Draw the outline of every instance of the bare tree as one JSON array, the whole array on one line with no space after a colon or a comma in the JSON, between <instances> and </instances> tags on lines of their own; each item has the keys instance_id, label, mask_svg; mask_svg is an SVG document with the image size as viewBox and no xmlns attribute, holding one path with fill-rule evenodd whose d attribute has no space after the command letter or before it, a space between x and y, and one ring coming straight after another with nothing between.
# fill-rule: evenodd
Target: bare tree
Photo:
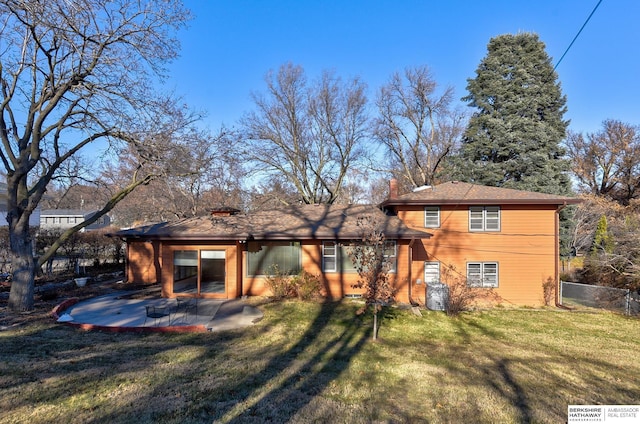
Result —
<instances>
[{"instance_id":1,"label":"bare tree","mask_svg":"<svg viewBox=\"0 0 640 424\"><path fill-rule=\"evenodd\" d=\"M571 160L574 174L584 190L595 195L607 197L625 205L640 195L640 134L638 127L615 120L605 120L601 131L584 136L580 133L570 133L566 141L568 154Z\"/></svg>"},{"instance_id":2,"label":"bare tree","mask_svg":"<svg viewBox=\"0 0 640 424\"><path fill-rule=\"evenodd\" d=\"M341 193L347 172L364 153L362 144L367 124L365 86L360 80L354 79L345 83L339 78L325 71L318 82L309 85L302 67L287 64L280 67L278 73L270 72L266 75L267 93L252 95L257 110L246 115L242 120L244 131L245 147L242 155L256 167L254 171L260 174L276 175L293 185L304 203L334 203Z\"/></svg>"},{"instance_id":3,"label":"bare tree","mask_svg":"<svg viewBox=\"0 0 640 424\"><path fill-rule=\"evenodd\" d=\"M339 197L335 202L341 204L377 204L386 199L386 192L388 185L388 179L384 179L384 189L382 194L377 190L376 183L378 183L379 174L369 169L362 167L354 168L349 170Z\"/></svg>"},{"instance_id":4,"label":"bare tree","mask_svg":"<svg viewBox=\"0 0 640 424\"><path fill-rule=\"evenodd\" d=\"M582 195L583 202L576 207L572 219L572 227L570 245L574 254L579 255L585 254L590 250L594 236L595 229L599 218L604 214L604 204L609 203L606 198L590 195Z\"/></svg>"},{"instance_id":5,"label":"bare tree","mask_svg":"<svg viewBox=\"0 0 640 424\"><path fill-rule=\"evenodd\" d=\"M363 313L371 306L374 318L373 340L377 340L378 328L378 314L383 307L394 300L396 291L388 275L392 265L388 259L387 250L389 246L384 235L384 230L373 216L364 215L358 218L357 225L362 231L362 236L360 240L356 240L348 250L349 256L359 276L358 282L353 286L357 288L364 288L364 295L365 305L357 312Z\"/></svg>"},{"instance_id":6,"label":"bare tree","mask_svg":"<svg viewBox=\"0 0 640 424\"><path fill-rule=\"evenodd\" d=\"M201 139L205 142L194 143L191 152L192 163L199 172L181 177L176 177L166 180L167 190L163 191L167 194L176 216L181 217L190 217L200 215L217 206L226 206L241 207L242 198L238 195L240 184L240 177L243 173L237 160L230 155L224 153L230 146L230 141L226 139L223 132L213 139Z\"/></svg>"},{"instance_id":7,"label":"bare tree","mask_svg":"<svg viewBox=\"0 0 640 424\"><path fill-rule=\"evenodd\" d=\"M624 206L615 201L602 196L586 195L582 203L576 208L575 221L574 243L578 253L582 253L584 257L584 263L582 275L583 281L588 283L636 290L640 288L640 225L639 215L640 205L639 200L631 200L630 205Z\"/></svg>"},{"instance_id":8,"label":"bare tree","mask_svg":"<svg viewBox=\"0 0 640 424\"><path fill-rule=\"evenodd\" d=\"M299 194L292 184L276 175L268 175L265 179L260 181L257 185L251 188L248 194L249 199L248 210L253 211L278 208L289 205L298 203L300 198Z\"/></svg>"},{"instance_id":9,"label":"bare tree","mask_svg":"<svg viewBox=\"0 0 640 424\"><path fill-rule=\"evenodd\" d=\"M231 143L226 130L222 129L215 136L206 131L193 129L183 137L186 148L180 160L186 163L178 168L181 172L153 181L137 190L121 202L114 210L115 220L120 225L131 225L144 222L167 221L201 215L208 212L216 206L230 206L242 209L245 202L241 186L242 164L230 153ZM130 171L127 166L106 171L103 178L110 182L105 185L110 187L116 181L125 179Z\"/></svg>"},{"instance_id":10,"label":"bare tree","mask_svg":"<svg viewBox=\"0 0 640 424\"><path fill-rule=\"evenodd\" d=\"M64 240L108 211L137 186L147 183L168 169L159 163L166 159L162 154L171 152L175 131L191 123L173 99L159 99L153 95L155 76L161 76L164 64L176 56L179 44L173 33L190 17L179 1L158 2L81 0L73 1L61 0L39 1L5 0L0 4L0 37L2 41L0 53L0 158L7 174L8 196L8 216L13 276L9 305L14 310L33 309L34 273ZM131 179L114 194L95 217L65 233L57 243L39 259L34 258L28 218L38 206L48 186L64 168L64 164L101 141L112 144L115 153L134 154Z\"/></svg>"},{"instance_id":11,"label":"bare tree","mask_svg":"<svg viewBox=\"0 0 640 424\"><path fill-rule=\"evenodd\" d=\"M437 182L446 158L453 153L464 129L465 117L463 113L451 108L454 93L451 87L446 88L441 94L437 94L437 84L427 66L406 69L403 75L399 73L393 74L387 84L380 89L376 101L378 116L375 122L375 135L388 153L389 162L388 166L397 173L401 184L416 187L424 185L431 185Z\"/></svg>"}]
</instances>

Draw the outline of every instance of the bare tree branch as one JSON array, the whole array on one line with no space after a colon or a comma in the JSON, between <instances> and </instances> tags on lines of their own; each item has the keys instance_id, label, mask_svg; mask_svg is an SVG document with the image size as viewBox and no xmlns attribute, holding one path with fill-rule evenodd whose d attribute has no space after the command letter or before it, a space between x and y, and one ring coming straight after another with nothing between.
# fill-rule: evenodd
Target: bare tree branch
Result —
<instances>
[{"instance_id":1,"label":"bare tree branch","mask_svg":"<svg viewBox=\"0 0 640 424\"><path fill-rule=\"evenodd\" d=\"M568 155L571 161L574 173L583 190L598 196L605 196L627 206L631 200L640 197L640 132L637 127L614 120L605 120L601 131L584 136L579 133L570 133L566 142Z\"/></svg>"},{"instance_id":2,"label":"bare tree branch","mask_svg":"<svg viewBox=\"0 0 640 424\"><path fill-rule=\"evenodd\" d=\"M185 122L174 100L157 99L152 83L163 78L162 70L166 62L175 58L179 44L174 34L190 16L178 1L155 2L84 0L69 1L63 0L38 1L6 0L0 4L2 50L0 56L0 159L6 172L8 191L8 219L14 274L9 303L13 310L31 309L33 302L33 277L38 263L32 256L32 241L29 232L29 217L38 206L51 182L60 176L69 160L102 140L114 146L138 146L134 151L146 170L153 161L160 163L159 157L145 157L142 150L150 151L153 141L162 135L164 143L175 139L175 126ZM160 118L161 112L175 114L171 119ZM148 172L141 180L160 173Z\"/></svg>"},{"instance_id":3,"label":"bare tree branch","mask_svg":"<svg viewBox=\"0 0 640 424\"><path fill-rule=\"evenodd\" d=\"M464 128L465 115L450 108L453 97L453 90L450 86L440 94L436 93L437 85L428 67L407 68L402 76L398 73L393 74L387 84L380 89L377 98L378 117L375 121L375 137L385 147L390 162L386 165L397 174L401 182L413 188L423 185L435 185L443 170L443 162L455 149Z\"/></svg>"},{"instance_id":4,"label":"bare tree branch","mask_svg":"<svg viewBox=\"0 0 640 424\"><path fill-rule=\"evenodd\" d=\"M308 84L303 68L286 63L277 73L271 72L266 76L267 94L253 94L257 110L246 115L242 121L246 146L243 154L255 167L257 173L278 174L294 187L304 203L334 203L339 197L348 171L364 153L362 146L367 127L365 86L360 80L354 79L346 83L326 71L317 83Z\"/></svg>"}]
</instances>

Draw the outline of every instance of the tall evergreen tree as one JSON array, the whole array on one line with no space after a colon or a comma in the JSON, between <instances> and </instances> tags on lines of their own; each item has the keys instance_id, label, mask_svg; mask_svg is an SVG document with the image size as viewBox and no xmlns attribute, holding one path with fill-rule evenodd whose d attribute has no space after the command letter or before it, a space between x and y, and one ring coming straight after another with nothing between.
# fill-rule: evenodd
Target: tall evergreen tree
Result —
<instances>
[{"instance_id":1,"label":"tall evergreen tree","mask_svg":"<svg viewBox=\"0 0 640 424\"><path fill-rule=\"evenodd\" d=\"M481 184L557 194L566 194L570 192L569 166L560 143L565 138L568 121L563 119L566 101L544 44L535 33L522 33L515 35L501 35L490 40L487 53L476 70L476 77L468 80L468 96L461 99L476 109L463 136L460 158L462 162L460 168L461 178Z\"/></svg>"}]
</instances>

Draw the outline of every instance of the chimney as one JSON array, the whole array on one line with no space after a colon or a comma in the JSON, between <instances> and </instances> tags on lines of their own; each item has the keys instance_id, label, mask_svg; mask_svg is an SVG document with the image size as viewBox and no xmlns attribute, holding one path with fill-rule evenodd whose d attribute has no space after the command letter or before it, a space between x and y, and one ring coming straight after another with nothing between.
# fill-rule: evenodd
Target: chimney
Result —
<instances>
[{"instance_id":1,"label":"chimney","mask_svg":"<svg viewBox=\"0 0 640 424\"><path fill-rule=\"evenodd\" d=\"M397 179L393 178L389 181L389 193L388 197L390 200L394 200L398 198L398 183Z\"/></svg>"},{"instance_id":2,"label":"chimney","mask_svg":"<svg viewBox=\"0 0 640 424\"><path fill-rule=\"evenodd\" d=\"M239 210L234 208L223 206L218 206L211 210L211 215L214 216L228 216L235 215L241 211Z\"/></svg>"}]
</instances>

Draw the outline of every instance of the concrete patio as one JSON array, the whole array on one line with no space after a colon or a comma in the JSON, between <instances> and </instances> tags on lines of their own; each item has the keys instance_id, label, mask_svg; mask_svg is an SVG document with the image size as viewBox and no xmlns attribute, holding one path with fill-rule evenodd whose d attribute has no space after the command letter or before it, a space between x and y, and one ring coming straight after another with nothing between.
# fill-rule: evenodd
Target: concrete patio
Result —
<instances>
[{"instance_id":1,"label":"concrete patio","mask_svg":"<svg viewBox=\"0 0 640 424\"><path fill-rule=\"evenodd\" d=\"M54 314L59 322L86 329L95 329L117 331L162 331L166 332L211 331L220 331L249 326L260 320L263 316L261 311L255 307L248 305L241 299L225 300L196 298L184 300L160 298L131 298L131 292L117 292L74 303L63 304L54 309Z\"/></svg>"}]
</instances>

